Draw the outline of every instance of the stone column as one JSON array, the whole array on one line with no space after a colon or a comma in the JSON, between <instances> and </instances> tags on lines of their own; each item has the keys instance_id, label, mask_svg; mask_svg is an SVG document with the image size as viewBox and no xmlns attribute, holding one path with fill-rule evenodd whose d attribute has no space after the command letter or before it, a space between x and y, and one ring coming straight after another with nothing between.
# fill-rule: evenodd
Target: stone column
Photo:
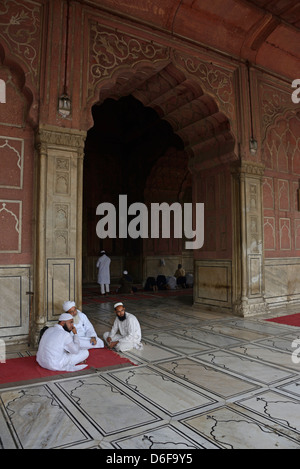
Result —
<instances>
[{"instance_id":1,"label":"stone column","mask_svg":"<svg viewBox=\"0 0 300 469\"><path fill-rule=\"evenodd\" d=\"M34 292L34 323L32 329L32 343L36 343L41 328L46 324L56 321L62 310L62 303L66 300L75 300L77 306L81 308L82 296L82 198L84 143L86 136L86 132L70 129L47 126L41 126L36 133L36 228L35 251Z\"/></svg>"},{"instance_id":2,"label":"stone column","mask_svg":"<svg viewBox=\"0 0 300 469\"><path fill-rule=\"evenodd\" d=\"M264 286L264 266L263 233L262 194L262 179L264 172L264 166L260 164L246 161L243 161L240 167L234 171L233 205L235 213L234 220L233 264L234 268L233 288L234 294L234 301L233 312L240 316L247 316L265 312L267 311L267 305L265 301Z\"/></svg>"}]
</instances>

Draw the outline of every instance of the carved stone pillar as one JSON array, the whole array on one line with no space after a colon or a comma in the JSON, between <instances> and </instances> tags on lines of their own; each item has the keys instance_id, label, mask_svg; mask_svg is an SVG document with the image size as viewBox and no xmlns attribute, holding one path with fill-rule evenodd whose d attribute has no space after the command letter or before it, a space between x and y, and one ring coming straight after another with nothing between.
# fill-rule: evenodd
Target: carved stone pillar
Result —
<instances>
[{"instance_id":1,"label":"carved stone pillar","mask_svg":"<svg viewBox=\"0 0 300 469\"><path fill-rule=\"evenodd\" d=\"M62 311L62 303L66 300L75 300L77 306L81 308L82 294L82 198L84 144L87 132L49 126L41 126L38 130L36 136L36 222L34 292L34 322L32 329L32 343L36 343L40 329L46 324L56 320Z\"/></svg>"},{"instance_id":2,"label":"carved stone pillar","mask_svg":"<svg viewBox=\"0 0 300 469\"><path fill-rule=\"evenodd\" d=\"M234 171L234 180L233 201L235 213L234 221L235 227L234 231L235 233L233 251L234 279L233 281L234 287L234 313L240 316L247 316L265 312L267 311L268 307L265 301L264 278L263 224L262 207L262 179L264 172L264 166L260 164L251 162L243 161L238 169Z\"/></svg>"}]
</instances>

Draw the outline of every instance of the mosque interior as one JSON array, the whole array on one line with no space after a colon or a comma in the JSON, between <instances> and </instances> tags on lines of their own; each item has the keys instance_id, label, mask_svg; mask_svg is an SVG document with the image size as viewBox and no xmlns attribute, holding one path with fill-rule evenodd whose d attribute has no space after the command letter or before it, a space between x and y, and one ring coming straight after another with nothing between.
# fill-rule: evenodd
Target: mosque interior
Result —
<instances>
[{"instance_id":1,"label":"mosque interior","mask_svg":"<svg viewBox=\"0 0 300 469\"><path fill-rule=\"evenodd\" d=\"M0 388L0 448L150 448L299 448L299 366L293 345L299 340L299 328L266 320L300 312L300 5L298 0L82 0L0 0L0 345L5 343L8 358L35 355L41 328L56 324L64 301L71 300L88 315L101 336L114 319L113 303L117 295L100 299L96 263L101 249L111 257L111 284L115 286L126 268L139 286L137 294L124 298L127 310L137 316L141 324L144 349L123 354L133 363L126 367L28 383L2 384ZM176 237L177 217L170 213L168 236L163 236L163 224L157 236L131 236L121 228L120 196L126 196L129 207L142 203L149 211L153 204L174 204L181 209L192 205L192 225L185 231L184 218L179 218L184 230ZM193 289L171 292L142 292L147 277L173 274L180 263L194 279ZM97 231L99 219L98 206L104 203L116 208L117 236L107 236ZM199 218L203 229L202 247L188 248L187 240L193 239ZM199 205L204 207L203 220L195 215ZM133 213L125 214L129 226Z\"/></svg>"}]
</instances>

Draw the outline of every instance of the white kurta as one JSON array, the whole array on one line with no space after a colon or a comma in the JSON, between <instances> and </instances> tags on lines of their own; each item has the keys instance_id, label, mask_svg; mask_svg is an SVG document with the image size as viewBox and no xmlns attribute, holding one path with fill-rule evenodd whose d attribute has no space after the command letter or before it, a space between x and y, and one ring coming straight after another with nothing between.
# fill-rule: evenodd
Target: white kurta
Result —
<instances>
[{"instance_id":1,"label":"white kurta","mask_svg":"<svg viewBox=\"0 0 300 469\"><path fill-rule=\"evenodd\" d=\"M177 284L176 281L176 277L174 276L168 276L166 280L167 281L167 285L169 289L176 289Z\"/></svg>"},{"instance_id":2,"label":"white kurta","mask_svg":"<svg viewBox=\"0 0 300 469\"><path fill-rule=\"evenodd\" d=\"M79 336L81 348L87 348L85 349L94 348L103 348L104 344L102 340L98 338L95 330L92 324L84 313L77 309L77 315L74 319L74 324L77 331L77 335ZM95 337L97 341L96 345L92 345L89 340L93 337Z\"/></svg>"},{"instance_id":3,"label":"white kurta","mask_svg":"<svg viewBox=\"0 0 300 469\"><path fill-rule=\"evenodd\" d=\"M140 325L136 317L132 314L126 312L126 319L121 322L117 316L110 332L106 332L103 337L106 341L108 337L111 337L112 341L119 341L115 348L119 351L126 351L134 348L138 349L142 349L143 347L141 343L141 330Z\"/></svg>"},{"instance_id":4,"label":"white kurta","mask_svg":"<svg viewBox=\"0 0 300 469\"><path fill-rule=\"evenodd\" d=\"M74 335L65 331L60 324L57 324L52 327L48 328L43 335L40 342L36 357L36 359L40 366L47 369L55 371L78 371L87 367L87 365L76 365L86 359L89 355L88 350L82 350L80 347L79 335Z\"/></svg>"},{"instance_id":5,"label":"white kurta","mask_svg":"<svg viewBox=\"0 0 300 469\"><path fill-rule=\"evenodd\" d=\"M111 259L105 254L99 258L96 265L98 269L98 276L97 280L98 284L110 284L110 267Z\"/></svg>"}]
</instances>

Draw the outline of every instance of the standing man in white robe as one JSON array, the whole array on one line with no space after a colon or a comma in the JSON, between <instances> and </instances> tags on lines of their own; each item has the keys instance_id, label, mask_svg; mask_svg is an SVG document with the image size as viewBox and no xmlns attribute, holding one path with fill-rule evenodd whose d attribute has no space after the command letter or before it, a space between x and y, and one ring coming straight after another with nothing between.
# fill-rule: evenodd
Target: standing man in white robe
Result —
<instances>
[{"instance_id":1,"label":"standing man in white robe","mask_svg":"<svg viewBox=\"0 0 300 469\"><path fill-rule=\"evenodd\" d=\"M110 292L110 267L111 259L106 255L105 251L101 251L96 266L98 269L98 276L97 281L99 285L100 283L101 294L104 295Z\"/></svg>"},{"instance_id":2,"label":"standing man in white robe","mask_svg":"<svg viewBox=\"0 0 300 469\"><path fill-rule=\"evenodd\" d=\"M93 326L85 314L76 308L75 302L71 301L67 301L63 303L63 310L68 313L72 315L75 327L80 341L80 345L82 349L99 348L104 348L104 343L97 335Z\"/></svg>"},{"instance_id":3,"label":"standing man in white robe","mask_svg":"<svg viewBox=\"0 0 300 469\"><path fill-rule=\"evenodd\" d=\"M115 348L115 350L122 352L130 350L134 348L139 350L143 350L143 346L141 342L141 330L139 322L136 317L132 314L125 311L125 308L122 302L119 302L114 305L115 312L117 316L110 332L105 332L103 336L104 339L110 349Z\"/></svg>"},{"instance_id":4,"label":"standing man in white robe","mask_svg":"<svg viewBox=\"0 0 300 469\"><path fill-rule=\"evenodd\" d=\"M73 315L64 312L59 318L58 323L53 326L48 328L44 333L40 341L36 357L36 359L40 366L47 369L55 371L78 371L84 369L87 365L82 363L88 358L89 354L88 350L81 350L79 337L73 323Z\"/></svg>"}]
</instances>

